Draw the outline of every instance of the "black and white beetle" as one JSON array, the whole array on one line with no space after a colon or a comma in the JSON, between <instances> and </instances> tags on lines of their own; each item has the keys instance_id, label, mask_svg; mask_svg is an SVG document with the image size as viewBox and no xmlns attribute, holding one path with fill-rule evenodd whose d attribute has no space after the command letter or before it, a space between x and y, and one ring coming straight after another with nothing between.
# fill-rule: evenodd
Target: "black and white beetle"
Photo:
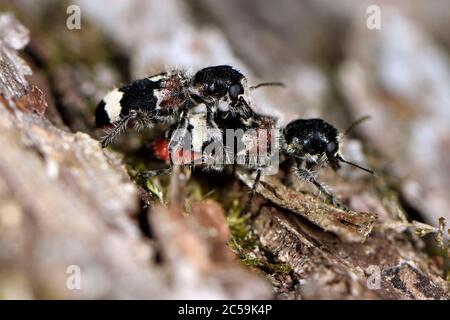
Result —
<instances>
[{"instance_id":1,"label":"black and white beetle","mask_svg":"<svg viewBox=\"0 0 450 320\"><path fill-rule=\"evenodd\" d=\"M322 167L328 165L335 171L340 168L340 163L346 163L374 175L374 171L360 166L344 159L340 153L340 141L342 136L334 126L321 119L298 119L291 122L284 128L282 133L281 152L285 157L293 160L295 164L294 173L300 179L311 183L316 187L319 192L323 193L332 204L338 207L342 207L332 194L320 183L315 179L314 170ZM367 118L365 117L358 120L345 131L344 136L355 126Z\"/></svg>"},{"instance_id":2,"label":"black and white beetle","mask_svg":"<svg viewBox=\"0 0 450 320\"><path fill-rule=\"evenodd\" d=\"M102 100L97 107L95 114L97 127L111 127L102 141L102 147L109 145L114 139L125 131L131 124L136 128L150 127L157 123L167 123L176 122L179 128L186 128L189 116L193 108L201 104L206 106L207 121L209 127L216 127L213 119L222 102L226 103L225 109L232 114L245 115L251 112L250 90L265 85L283 85L279 83L263 83L253 87L248 87L246 79L244 75L230 66L224 65L202 68L192 76L182 71L177 70L159 74L146 78L134 81L120 88L110 91Z\"/></svg>"},{"instance_id":3,"label":"black and white beetle","mask_svg":"<svg viewBox=\"0 0 450 320\"><path fill-rule=\"evenodd\" d=\"M137 128L150 127L156 123L174 123L177 135L171 136L165 149L169 155L183 150L182 144L185 131L190 133L194 142L194 148L187 160L203 157L202 146L218 139L217 133L208 136L205 131L212 129L220 132L227 128L242 129L270 130L274 128L274 122L272 118L260 115L253 111L250 96L250 90L265 85L283 85L279 83L263 83L250 88L244 75L230 66L221 65L201 69L192 76L180 71L173 71L134 81L107 94L99 104L96 111L96 123L98 127L113 126L103 140L101 145L106 146L132 124ZM299 119L291 122L280 132L279 151L284 158L293 160L295 164L294 172L299 178L310 182L334 204L340 206L332 194L316 180L313 170L326 165L335 170L339 169L341 162L349 164L373 174L373 172L343 159L339 152L339 132L330 124L320 119ZM259 135L243 135L245 148L238 152L250 153L251 149L260 144ZM244 167L258 172L249 199L250 204L263 170L253 163L244 163ZM200 104L206 105L206 113L194 114L192 110ZM169 168L161 171L146 173L150 175L171 172ZM223 166L215 164L211 168L222 171ZM218 118L219 112L222 116Z\"/></svg>"}]
</instances>

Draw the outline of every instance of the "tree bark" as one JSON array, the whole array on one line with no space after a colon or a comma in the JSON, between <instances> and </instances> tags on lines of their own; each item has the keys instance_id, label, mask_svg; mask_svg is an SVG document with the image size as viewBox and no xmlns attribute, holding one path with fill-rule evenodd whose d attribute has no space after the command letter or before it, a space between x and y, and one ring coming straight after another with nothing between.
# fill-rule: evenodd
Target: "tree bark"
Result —
<instances>
[{"instance_id":1,"label":"tree bark","mask_svg":"<svg viewBox=\"0 0 450 320\"><path fill-rule=\"evenodd\" d=\"M49 107L55 119L63 118L60 108L54 107L55 93L68 93L74 85L55 87L55 68L51 72L47 83L49 90L27 83L31 68L20 57L19 51L28 43L28 30L10 14L0 14L0 23L0 168L0 298L159 298L310 299L449 299L448 284L434 260L423 251L423 242L412 232L420 227L427 232L436 232L434 228L407 222L395 194L389 191L383 176L360 183L360 176L340 179L336 186L347 202L359 210L346 212L332 207L308 190L292 191L274 177L263 178L250 218L240 217L232 208L225 212L225 200L247 192L252 180L248 173L237 170L237 177L243 182L220 192L227 195L222 200L191 201L185 189L192 181L184 170L177 171L171 178L169 189L171 205L163 206L146 187L131 179L119 153L102 149L98 141L86 133L72 132L60 120L48 121ZM78 266L81 273L81 288L73 288L70 284L73 274L69 266ZM83 118L89 113L81 101L79 112L69 116ZM84 119L80 128L93 131ZM245 196L240 196L240 203L245 202Z\"/></svg>"}]
</instances>

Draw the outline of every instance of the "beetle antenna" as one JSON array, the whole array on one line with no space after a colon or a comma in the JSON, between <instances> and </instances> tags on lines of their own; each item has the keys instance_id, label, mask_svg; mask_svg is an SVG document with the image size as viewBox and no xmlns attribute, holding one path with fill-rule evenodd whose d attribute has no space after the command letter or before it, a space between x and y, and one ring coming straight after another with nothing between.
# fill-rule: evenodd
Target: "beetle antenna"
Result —
<instances>
[{"instance_id":1,"label":"beetle antenna","mask_svg":"<svg viewBox=\"0 0 450 320\"><path fill-rule=\"evenodd\" d=\"M275 86L286 87L286 85L282 82L264 82L250 87L251 91L252 90L265 86Z\"/></svg>"},{"instance_id":2,"label":"beetle antenna","mask_svg":"<svg viewBox=\"0 0 450 320\"><path fill-rule=\"evenodd\" d=\"M374 171L363 167L351 162L344 159L339 155L338 154L337 159L340 161L353 166L369 173L373 175L375 174Z\"/></svg>"},{"instance_id":3,"label":"beetle antenna","mask_svg":"<svg viewBox=\"0 0 450 320\"><path fill-rule=\"evenodd\" d=\"M345 130L344 135L347 135L352 131L359 125L364 122L372 118L370 117L372 116L367 115L360 118L355 121Z\"/></svg>"}]
</instances>

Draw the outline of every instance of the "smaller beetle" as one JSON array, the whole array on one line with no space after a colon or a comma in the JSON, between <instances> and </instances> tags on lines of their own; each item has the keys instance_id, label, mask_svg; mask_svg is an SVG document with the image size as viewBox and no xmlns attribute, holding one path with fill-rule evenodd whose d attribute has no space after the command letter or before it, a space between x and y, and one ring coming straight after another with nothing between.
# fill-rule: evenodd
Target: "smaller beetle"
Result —
<instances>
[{"instance_id":1,"label":"smaller beetle","mask_svg":"<svg viewBox=\"0 0 450 320\"><path fill-rule=\"evenodd\" d=\"M281 151L286 157L295 160L295 166L294 172L297 177L303 180L310 182L322 193L326 196L331 203L338 207L342 207L330 192L321 184L316 179L313 172L314 169L322 167L328 164L335 171L339 169L341 162L349 164L374 175L372 170L360 166L344 159L340 154L339 132L335 127L321 119L297 119L288 124L284 129L282 135ZM347 134L355 125L366 119L359 119L346 132Z\"/></svg>"}]
</instances>

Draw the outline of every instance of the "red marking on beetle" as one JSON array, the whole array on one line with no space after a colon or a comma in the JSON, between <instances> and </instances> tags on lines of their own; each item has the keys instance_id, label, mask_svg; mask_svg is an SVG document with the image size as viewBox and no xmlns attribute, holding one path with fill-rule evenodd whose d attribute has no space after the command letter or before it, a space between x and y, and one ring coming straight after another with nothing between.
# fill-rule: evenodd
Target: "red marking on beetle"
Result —
<instances>
[{"instance_id":1,"label":"red marking on beetle","mask_svg":"<svg viewBox=\"0 0 450 320\"><path fill-rule=\"evenodd\" d=\"M167 163L171 162L170 161L169 146L169 141L161 138L162 139L157 139L154 143L153 148L155 156L159 159L164 161Z\"/></svg>"},{"instance_id":2,"label":"red marking on beetle","mask_svg":"<svg viewBox=\"0 0 450 320\"><path fill-rule=\"evenodd\" d=\"M163 109L176 109L180 107L185 99L182 99L178 97L167 97L163 99L162 99L159 104L159 107Z\"/></svg>"},{"instance_id":3,"label":"red marking on beetle","mask_svg":"<svg viewBox=\"0 0 450 320\"><path fill-rule=\"evenodd\" d=\"M180 148L173 151L172 157L172 161L177 164L185 165L200 164L202 159L202 154L198 152L194 152ZM161 138L156 140L153 145L154 155L159 159L164 161L169 164L171 161L169 149L169 141L165 139Z\"/></svg>"},{"instance_id":4,"label":"red marking on beetle","mask_svg":"<svg viewBox=\"0 0 450 320\"><path fill-rule=\"evenodd\" d=\"M161 98L158 105L162 109L176 109L180 107L187 98L185 90L182 86L182 84L178 75L175 75L170 78L164 82L164 88L161 94Z\"/></svg>"}]
</instances>

